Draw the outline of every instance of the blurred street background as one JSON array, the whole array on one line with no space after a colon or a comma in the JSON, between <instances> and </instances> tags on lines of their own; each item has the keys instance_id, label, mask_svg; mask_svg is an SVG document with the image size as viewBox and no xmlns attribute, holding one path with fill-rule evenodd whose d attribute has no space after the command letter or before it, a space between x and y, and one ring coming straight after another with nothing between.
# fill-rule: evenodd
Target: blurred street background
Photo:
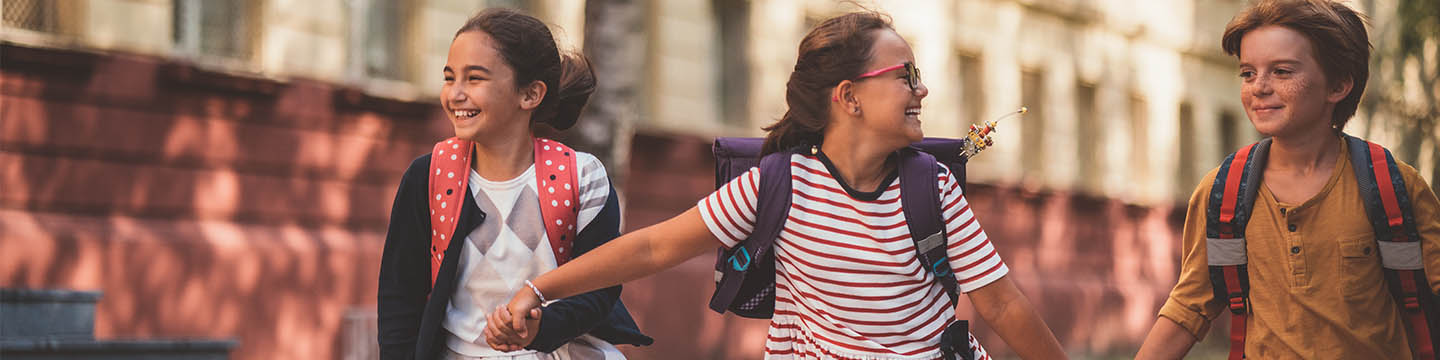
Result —
<instances>
[{"instance_id":1,"label":"blurred street background","mask_svg":"<svg viewBox=\"0 0 1440 360\"><path fill-rule=\"evenodd\" d=\"M594 64L600 85L578 126L559 135L563 141L602 158L621 194L627 231L644 227L684 211L715 187L710 144L716 136L758 136L785 111L784 88L802 35L822 19L858 8L856 3L805 0L4 0L0 33L0 288L53 288L103 291L95 316L95 335L101 339L214 338L239 340L231 359L376 359L375 298L382 243L395 190L406 165L452 132L438 105L441 71L453 34L469 16L486 7L517 7L550 23L563 46L583 51ZM857 3L890 14L899 33L911 43L930 92L921 115L927 136L960 137L969 125L1028 106L1023 120L1002 122L993 147L970 163L967 196L1014 277L1070 353L1078 358L1131 358L1178 275L1180 225L1195 184L1228 153L1258 138L1240 105L1236 61L1219 49L1224 25L1249 2L1241 0L897 0ZM1433 0L1354 0L1348 4L1369 16L1374 49L1369 85L1348 133L1381 143L1432 181L1440 175L1440 4ZM631 359L754 359L762 353L767 322L714 314L705 305L713 289L713 257L703 256L662 273L626 285L623 297L643 330L656 338L655 346L623 349ZM1225 324L1218 324L1191 358L1223 357ZM1005 358L1009 347L980 322L977 334L991 351Z\"/></svg>"}]
</instances>

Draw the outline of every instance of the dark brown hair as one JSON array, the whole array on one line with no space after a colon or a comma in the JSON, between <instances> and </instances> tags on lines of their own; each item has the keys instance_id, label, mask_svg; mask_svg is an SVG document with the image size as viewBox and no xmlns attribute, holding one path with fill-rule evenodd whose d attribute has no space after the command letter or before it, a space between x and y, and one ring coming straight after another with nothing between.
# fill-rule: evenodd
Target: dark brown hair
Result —
<instances>
[{"instance_id":1,"label":"dark brown hair","mask_svg":"<svg viewBox=\"0 0 1440 360\"><path fill-rule=\"evenodd\" d=\"M829 122L828 113L829 89L862 73L872 55L875 36L874 30L894 30L887 15L871 11L849 13L828 19L820 23L805 36L799 46L799 52L795 66L787 83L786 97L787 111L776 123L764 128L768 132L762 148L762 154L768 154L803 145L818 145Z\"/></svg>"},{"instance_id":2,"label":"dark brown hair","mask_svg":"<svg viewBox=\"0 0 1440 360\"><path fill-rule=\"evenodd\" d=\"M1278 25L1300 33L1309 40L1313 50L1312 56L1319 62L1331 86L1347 78L1354 81L1350 93L1336 105L1330 121L1337 129L1342 129L1356 110L1368 79L1368 66L1371 49L1363 17L1347 6L1331 0L1263 0L1239 14L1228 24L1222 39L1222 47L1227 54L1239 57L1241 41L1248 32L1269 25Z\"/></svg>"},{"instance_id":3,"label":"dark brown hair","mask_svg":"<svg viewBox=\"0 0 1440 360\"><path fill-rule=\"evenodd\" d=\"M574 125L596 86L595 75L587 59L580 53L559 51L548 26L538 19L511 9L492 8L480 12L468 20L456 33L456 37L466 32L479 31L490 36L507 64L514 70L517 89L525 87L535 81L541 81L546 85L547 91L531 119L532 123L545 124L557 130L565 130Z\"/></svg>"}]
</instances>

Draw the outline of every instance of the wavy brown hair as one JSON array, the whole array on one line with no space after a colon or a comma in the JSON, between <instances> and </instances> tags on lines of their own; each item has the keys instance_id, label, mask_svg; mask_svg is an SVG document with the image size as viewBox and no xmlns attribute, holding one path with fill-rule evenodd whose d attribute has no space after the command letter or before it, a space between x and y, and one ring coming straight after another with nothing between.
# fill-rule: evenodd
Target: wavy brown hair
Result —
<instances>
[{"instance_id":1,"label":"wavy brown hair","mask_svg":"<svg viewBox=\"0 0 1440 360\"><path fill-rule=\"evenodd\" d=\"M1356 111L1368 79L1368 66L1371 49L1363 16L1341 3L1328 0L1263 0L1239 14L1228 24L1222 39L1222 47L1227 54L1239 57L1241 41L1246 34L1258 28L1270 25L1281 26L1297 32L1309 40L1313 50L1312 56L1318 61L1330 86L1338 83L1343 79L1352 79L1353 85L1349 94L1336 105L1330 123L1341 130Z\"/></svg>"},{"instance_id":2,"label":"wavy brown hair","mask_svg":"<svg viewBox=\"0 0 1440 360\"><path fill-rule=\"evenodd\" d=\"M798 146L817 145L823 140L823 133L829 124L828 103L831 88L862 73L872 55L876 30L894 30L889 17L873 10L849 13L825 20L809 32L800 43L797 60L786 86L787 111L777 122L763 129L768 131L761 154L769 154Z\"/></svg>"}]
</instances>

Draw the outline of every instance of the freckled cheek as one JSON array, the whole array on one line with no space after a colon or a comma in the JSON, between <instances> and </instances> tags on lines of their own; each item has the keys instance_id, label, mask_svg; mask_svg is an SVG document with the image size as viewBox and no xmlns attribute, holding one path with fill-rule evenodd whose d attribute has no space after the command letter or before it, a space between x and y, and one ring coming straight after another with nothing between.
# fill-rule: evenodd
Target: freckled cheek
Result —
<instances>
[{"instance_id":1,"label":"freckled cheek","mask_svg":"<svg viewBox=\"0 0 1440 360\"><path fill-rule=\"evenodd\" d=\"M1307 93L1310 88L1309 84L1303 81L1296 80L1298 81L1292 81L1274 84L1276 94L1286 101L1292 100L1299 96Z\"/></svg>"}]
</instances>

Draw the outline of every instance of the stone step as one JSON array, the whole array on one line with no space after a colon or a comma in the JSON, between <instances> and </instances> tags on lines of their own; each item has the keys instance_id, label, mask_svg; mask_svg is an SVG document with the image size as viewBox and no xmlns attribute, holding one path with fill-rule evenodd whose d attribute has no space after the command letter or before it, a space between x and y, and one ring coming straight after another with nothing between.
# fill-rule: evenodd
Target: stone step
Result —
<instances>
[{"instance_id":1,"label":"stone step","mask_svg":"<svg viewBox=\"0 0 1440 360\"><path fill-rule=\"evenodd\" d=\"M7 360L50 360L67 359L86 360L91 359L120 360L227 360L230 352L239 343L234 340L97 340L59 339L27 339L21 340L5 339L0 341L0 358Z\"/></svg>"},{"instance_id":2,"label":"stone step","mask_svg":"<svg viewBox=\"0 0 1440 360\"><path fill-rule=\"evenodd\" d=\"M93 339L96 304L102 296L99 291L83 291L48 289L13 289L0 288L0 339L9 340L37 339L41 338L71 340L86 340Z\"/></svg>"}]
</instances>

